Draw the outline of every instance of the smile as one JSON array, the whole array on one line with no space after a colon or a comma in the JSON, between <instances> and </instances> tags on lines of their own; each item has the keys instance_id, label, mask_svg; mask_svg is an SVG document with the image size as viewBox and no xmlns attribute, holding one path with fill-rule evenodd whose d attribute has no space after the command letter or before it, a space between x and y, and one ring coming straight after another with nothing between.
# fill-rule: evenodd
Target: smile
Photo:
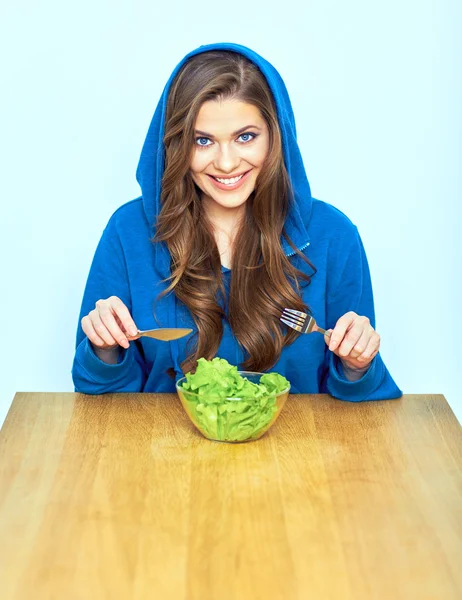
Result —
<instances>
[{"instance_id":1,"label":"smile","mask_svg":"<svg viewBox=\"0 0 462 600\"><path fill-rule=\"evenodd\" d=\"M237 177L229 178L217 178L211 175L206 174L214 184L214 185L220 189L228 190L232 190L236 189L242 185L242 184L247 178L251 170L250 170L245 173Z\"/></svg>"}]
</instances>

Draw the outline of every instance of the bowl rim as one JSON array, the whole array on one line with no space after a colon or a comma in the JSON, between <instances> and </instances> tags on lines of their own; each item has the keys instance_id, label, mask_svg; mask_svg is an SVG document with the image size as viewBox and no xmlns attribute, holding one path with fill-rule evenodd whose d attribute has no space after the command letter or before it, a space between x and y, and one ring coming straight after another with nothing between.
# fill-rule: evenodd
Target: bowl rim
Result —
<instances>
[{"instance_id":1,"label":"bowl rim","mask_svg":"<svg viewBox=\"0 0 462 600\"><path fill-rule=\"evenodd\" d=\"M226 401L246 401L248 398L236 397L224 397L224 398L214 395L210 396L207 398L218 398L221 402ZM244 374L258 375L261 376L268 373L255 372L251 371L239 371L238 369L238 373L243 376L245 376ZM178 379L175 383L176 390L182 389L180 382L186 381L186 376L181 377L183 378ZM285 389L275 394L276 398L280 396L289 392L291 388L290 382L289 386ZM198 392L187 390L183 391L198 397L199 396Z\"/></svg>"}]
</instances>

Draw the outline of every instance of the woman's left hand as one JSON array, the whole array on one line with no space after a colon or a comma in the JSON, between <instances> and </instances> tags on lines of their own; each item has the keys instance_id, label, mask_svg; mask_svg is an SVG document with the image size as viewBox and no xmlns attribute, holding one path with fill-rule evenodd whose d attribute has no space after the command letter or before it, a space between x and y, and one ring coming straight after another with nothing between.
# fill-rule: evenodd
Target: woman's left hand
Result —
<instances>
[{"instance_id":1,"label":"woman's left hand","mask_svg":"<svg viewBox=\"0 0 462 600\"><path fill-rule=\"evenodd\" d=\"M368 366L379 351L380 343L380 336L370 324L370 320L367 317L358 315L351 311L342 316L337 322L333 330L329 330L331 334L330 338L325 335L324 339L330 350L336 354L346 366L352 369L363 369Z\"/></svg>"}]
</instances>

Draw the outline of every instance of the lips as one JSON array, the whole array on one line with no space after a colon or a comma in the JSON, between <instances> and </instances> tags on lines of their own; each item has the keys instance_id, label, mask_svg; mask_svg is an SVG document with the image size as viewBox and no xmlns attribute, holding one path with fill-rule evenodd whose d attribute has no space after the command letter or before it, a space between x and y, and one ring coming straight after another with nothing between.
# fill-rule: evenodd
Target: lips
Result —
<instances>
[{"instance_id":1,"label":"lips","mask_svg":"<svg viewBox=\"0 0 462 600\"><path fill-rule=\"evenodd\" d=\"M233 175L221 176L222 175L216 176L215 176L211 174L206 174L210 177L216 180L219 178L222 179L232 179L236 177L241 177L239 176L247 174L250 170L242 172Z\"/></svg>"},{"instance_id":2,"label":"lips","mask_svg":"<svg viewBox=\"0 0 462 600\"><path fill-rule=\"evenodd\" d=\"M242 186L246 181L249 177L252 169L243 174L238 181L232 184L225 184L218 181L214 176L207 174L214 187L220 190L225 191L232 191L236 190Z\"/></svg>"}]
</instances>

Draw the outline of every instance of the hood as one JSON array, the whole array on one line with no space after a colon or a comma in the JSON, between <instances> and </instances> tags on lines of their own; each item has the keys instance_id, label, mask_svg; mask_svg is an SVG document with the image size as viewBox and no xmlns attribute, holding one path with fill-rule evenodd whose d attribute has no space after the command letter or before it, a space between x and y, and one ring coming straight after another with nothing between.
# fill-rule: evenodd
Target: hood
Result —
<instances>
[{"instance_id":1,"label":"hood","mask_svg":"<svg viewBox=\"0 0 462 600\"><path fill-rule=\"evenodd\" d=\"M164 168L164 156L163 137L167 99L171 84L180 69L189 58L197 54L213 50L227 50L242 54L254 63L264 75L273 94L277 108L277 113L282 136L284 160L294 191L294 204L290 207L286 223L286 232L299 250L310 244L307 229L311 214L312 200L310 188L297 142L295 120L288 93L284 83L277 70L267 61L255 52L244 46L231 43L215 43L201 46L187 54L174 69L162 93L149 128L142 150L136 174L137 180L141 187L144 211L149 224L154 228L160 209L160 200L161 184ZM280 240L287 255L294 253L285 240ZM166 248L162 249L158 248L167 260Z\"/></svg>"}]
</instances>

